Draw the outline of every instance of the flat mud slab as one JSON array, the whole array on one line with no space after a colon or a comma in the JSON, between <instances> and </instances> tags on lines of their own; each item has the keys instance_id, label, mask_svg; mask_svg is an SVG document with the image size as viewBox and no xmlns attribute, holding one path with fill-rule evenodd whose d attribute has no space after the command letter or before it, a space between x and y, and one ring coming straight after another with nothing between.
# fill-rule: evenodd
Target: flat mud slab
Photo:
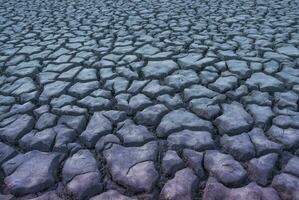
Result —
<instances>
[{"instance_id":1,"label":"flat mud slab","mask_svg":"<svg viewBox=\"0 0 299 200\"><path fill-rule=\"evenodd\" d=\"M299 112L298 108L299 92L299 0L293 0L46 0L0 0L0 200L37 200L166 200L299 200Z\"/></svg>"}]
</instances>

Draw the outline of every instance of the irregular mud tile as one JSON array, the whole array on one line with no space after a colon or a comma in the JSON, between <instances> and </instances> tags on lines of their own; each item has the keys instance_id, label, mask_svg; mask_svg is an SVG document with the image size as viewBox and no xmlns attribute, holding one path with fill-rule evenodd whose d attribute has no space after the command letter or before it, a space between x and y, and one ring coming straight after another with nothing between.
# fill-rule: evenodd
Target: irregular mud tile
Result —
<instances>
[{"instance_id":1,"label":"irregular mud tile","mask_svg":"<svg viewBox=\"0 0 299 200\"><path fill-rule=\"evenodd\" d=\"M15 98L10 96L6 96L0 95L0 105L10 105L14 103L15 103Z\"/></svg>"},{"instance_id":2,"label":"irregular mud tile","mask_svg":"<svg viewBox=\"0 0 299 200\"><path fill-rule=\"evenodd\" d=\"M171 175L173 174L180 169L184 168L184 164L182 159L179 157L175 151L168 150L165 154L162 160L162 171L167 175Z\"/></svg>"},{"instance_id":3,"label":"irregular mud tile","mask_svg":"<svg viewBox=\"0 0 299 200\"><path fill-rule=\"evenodd\" d=\"M34 193L39 192L50 187L54 185L57 179L58 166L60 161L59 154L53 153L45 153L37 151L34 151L18 156L4 163L2 166L6 169L5 172L8 176L5 177L4 182L10 192L16 195L22 195L30 193Z\"/></svg>"},{"instance_id":4,"label":"irregular mud tile","mask_svg":"<svg viewBox=\"0 0 299 200\"><path fill-rule=\"evenodd\" d=\"M213 83L209 84L209 88L217 92L222 93L223 93L236 88L238 85L238 79L234 76L221 76Z\"/></svg>"},{"instance_id":5,"label":"irregular mud tile","mask_svg":"<svg viewBox=\"0 0 299 200\"><path fill-rule=\"evenodd\" d=\"M250 70L246 62L245 61L237 60L228 60L227 62L227 66L228 68L231 72L236 74L242 77L242 78L247 77L250 75Z\"/></svg>"},{"instance_id":6,"label":"irregular mud tile","mask_svg":"<svg viewBox=\"0 0 299 200\"><path fill-rule=\"evenodd\" d=\"M96 76L97 71L94 69L89 68L87 69L82 69L77 76L76 79L80 81L92 81L97 79L97 74Z\"/></svg>"},{"instance_id":7,"label":"irregular mud tile","mask_svg":"<svg viewBox=\"0 0 299 200\"><path fill-rule=\"evenodd\" d=\"M81 174L76 176L67 184L66 188L76 199L80 200L87 199L101 192L103 187L101 182L100 181L101 176L100 175L98 172L88 172L90 173Z\"/></svg>"},{"instance_id":8,"label":"irregular mud tile","mask_svg":"<svg viewBox=\"0 0 299 200\"><path fill-rule=\"evenodd\" d=\"M169 108L173 109L177 109L183 106L183 101L180 95L178 94L176 94L172 96L168 94L164 94L164 95L159 96L158 95L157 100L165 105Z\"/></svg>"},{"instance_id":9,"label":"irregular mud tile","mask_svg":"<svg viewBox=\"0 0 299 200\"><path fill-rule=\"evenodd\" d=\"M101 154L103 150L110 148L112 144L119 144L121 143L119 138L116 136L112 134L109 134L104 136L99 139L95 146L95 149L98 154Z\"/></svg>"},{"instance_id":10,"label":"irregular mud tile","mask_svg":"<svg viewBox=\"0 0 299 200\"><path fill-rule=\"evenodd\" d=\"M280 61L284 61L289 59L289 57L283 54L278 53L270 51L268 51L264 53L264 58L268 59L272 59Z\"/></svg>"},{"instance_id":11,"label":"irregular mud tile","mask_svg":"<svg viewBox=\"0 0 299 200\"><path fill-rule=\"evenodd\" d=\"M294 156L294 157L290 159L286 165L284 166L283 171L291 174L298 177L299 175L299 158L296 156Z\"/></svg>"},{"instance_id":12,"label":"irregular mud tile","mask_svg":"<svg viewBox=\"0 0 299 200\"><path fill-rule=\"evenodd\" d=\"M156 183L159 177L159 175L155 168L154 163L157 159L158 147L156 142L149 142L142 146L138 147L124 147L117 144L113 144L111 148L104 151L103 153L108 165L108 168L112 176L112 179L118 183L128 188L133 191L140 192L144 191L147 192L151 191Z\"/></svg>"},{"instance_id":13,"label":"irregular mud tile","mask_svg":"<svg viewBox=\"0 0 299 200\"><path fill-rule=\"evenodd\" d=\"M141 80L133 80L133 81L127 91L128 93L137 94L140 92L149 81L150 80L139 81Z\"/></svg>"},{"instance_id":14,"label":"irregular mud tile","mask_svg":"<svg viewBox=\"0 0 299 200\"><path fill-rule=\"evenodd\" d=\"M50 106L48 105L44 105L40 106L40 107L35 109L33 112L35 117L37 118L41 116L43 114L49 112L50 108Z\"/></svg>"},{"instance_id":15,"label":"irregular mud tile","mask_svg":"<svg viewBox=\"0 0 299 200\"><path fill-rule=\"evenodd\" d=\"M211 90L203 86L197 84L185 89L184 90L184 99L188 101L194 98L200 98L204 97L211 98L215 97L218 93Z\"/></svg>"},{"instance_id":16,"label":"irregular mud tile","mask_svg":"<svg viewBox=\"0 0 299 200\"><path fill-rule=\"evenodd\" d=\"M289 128L285 129L280 128L274 125L267 131L267 134L270 139L282 144L284 147L288 149L289 148L297 147L299 143L299 138L298 129Z\"/></svg>"},{"instance_id":17,"label":"irregular mud tile","mask_svg":"<svg viewBox=\"0 0 299 200\"><path fill-rule=\"evenodd\" d=\"M55 125L57 118L57 116L51 113L43 113L38 119L35 125L35 128L39 130L42 130L46 128L53 127Z\"/></svg>"},{"instance_id":18,"label":"irregular mud tile","mask_svg":"<svg viewBox=\"0 0 299 200\"><path fill-rule=\"evenodd\" d=\"M62 115L59 119L57 123L58 125L61 124L62 124L72 129L78 133L81 133L84 129L86 125L87 121L86 117L84 115L78 116L66 115Z\"/></svg>"},{"instance_id":19,"label":"irregular mud tile","mask_svg":"<svg viewBox=\"0 0 299 200\"><path fill-rule=\"evenodd\" d=\"M159 50L158 48L153 46L149 44L147 44L137 49L135 52L142 55L151 55L156 54L160 51Z\"/></svg>"},{"instance_id":20,"label":"irregular mud tile","mask_svg":"<svg viewBox=\"0 0 299 200\"><path fill-rule=\"evenodd\" d=\"M49 128L41 131L38 131L34 130L27 134L19 140L19 143L20 147L26 150L33 150L45 151L49 151L53 150L51 149L53 145L56 135L57 134L53 128Z\"/></svg>"},{"instance_id":21,"label":"irregular mud tile","mask_svg":"<svg viewBox=\"0 0 299 200\"><path fill-rule=\"evenodd\" d=\"M281 173L283 174L276 175L273 179L272 183L272 187L275 188L281 197L281 198L286 199L299 199L299 189L298 191L299 185L299 178L296 178L298 177L285 173Z\"/></svg>"},{"instance_id":22,"label":"irregular mud tile","mask_svg":"<svg viewBox=\"0 0 299 200\"><path fill-rule=\"evenodd\" d=\"M95 113L94 113L89 122L86 128L79 137L82 142L91 147L94 146L99 138L112 132L112 123L102 114L98 112Z\"/></svg>"},{"instance_id":23,"label":"irregular mud tile","mask_svg":"<svg viewBox=\"0 0 299 200\"><path fill-rule=\"evenodd\" d=\"M235 158L240 161L246 161L254 157L255 155L255 148L250 139L250 138L247 133L243 133L238 135L232 136L225 135L220 138L220 143L224 150L230 154L234 156L234 158Z\"/></svg>"},{"instance_id":24,"label":"irregular mud tile","mask_svg":"<svg viewBox=\"0 0 299 200\"><path fill-rule=\"evenodd\" d=\"M62 171L62 178L64 183L67 183L72 180L75 176L83 174L86 174L90 172L97 172L98 170L97 162L91 152L87 150L79 150L79 151L67 159L64 164Z\"/></svg>"},{"instance_id":25,"label":"irregular mud tile","mask_svg":"<svg viewBox=\"0 0 299 200\"><path fill-rule=\"evenodd\" d=\"M246 200L256 199L275 200L280 200L280 197L276 190L271 187L262 187L258 186L255 182L252 182L247 185L241 188L235 189L231 189L231 191L229 197L226 199L235 199L240 198Z\"/></svg>"},{"instance_id":26,"label":"irregular mud tile","mask_svg":"<svg viewBox=\"0 0 299 200\"><path fill-rule=\"evenodd\" d=\"M150 106L139 112L137 112L136 117L136 119L139 124L148 125L157 125L160 121L162 117L162 116L166 114L168 110L167 107L162 104L155 104L157 105Z\"/></svg>"},{"instance_id":27,"label":"irregular mud tile","mask_svg":"<svg viewBox=\"0 0 299 200\"><path fill-rule=\"evenodd\" d=\"M277 49L278 52L284 54L288 56L295 57L299 57L299 49L292 45L285 45Z\"/></svg>"},{"instance_id":28,"label":"irregular mud tile","mask_svg":"<svg viewBox=\"0 0 299 200\"><path fill-rule=\"evenodd\" d=\"M132 113L136 113L135 112L143 109L151 105L152 105L152 101L147 96L143 94L138 94L136 95L131 97L129 101L130 112Z\"/></svg>"},{"instance_id":29,"label":"irregular mud tile","mask_svg":"<svg viewBox=\"0 0 299 200\"><path fill-rule=\"evenodd\" d=\"M184 149L183 152L183 157L186 161L186 163L196 174L199 178L201 178L205 176L205 171L203 167L203 163L204 153L200 152L197 152L193 150L188 149Z\"/></svg>"},{"instance_id":30,"label":"irregular mud tile","mask_svg":"<svg viewBox=\"0 0 299 200\"><path fill-rule=\"evenodd\" d=\"M120 137L123 144L128 145L136 146L137 145L141 145L145 143L154 139L154 135L144 126L140 125L136 125L132 120L128 119L123 122L120 122L117 129L116 134L117 135Z\"/></svg>"},{"instance_id":31,"label":"irregular mud tile","mask_svg":"<svg viewBox=\"0 0 299 200\"><path fill-rule=\"evenodd\" d=\"M262 106L272 106L272 101L273 97L268 94L270 93L266 92L262 92L255 90L254 90L248 94L248 95L241 98L241 102L247 104L256 104Z\"/></svg>"},{"instance_id":32,"label":"irregular mud tile","mask_svg":"<svg viewBox=\"0 0 299 200\"><path fill-rule=\"evenodd\" d=\"M54 98L53 97L50 103L54 108L58 108L64 106L68 104L71 104L76 101L76 98L73 97L68 95L63 94L58 97Z\"/></svg>"},{"instance_id":33,"label":"irregular mud tile","mask_svg":"<svg viewBox=\"0 0 299 200\"><path fill-rule=\"evenodd\" d=\"M273 124L282 128L290 128L288 127L295 128L299 128L299 115L290 116L284 115L279 115L272 119Z\"/></svg>"},{"instance_id":34,"label":"irregular mud tile","mask_svg":"<svg viewBox=\"0 0 299 200\"><path fill-rule=\"evenodd\" d=\"M171 93L175 90L174 89L166 85L161 85L158 80L152 80L143 88L142 92L148 96L152 98L157 97L157 96L166 94Z\"/></svg>"},{"instance_id":35,"label":"irregular mud tile","mask_svg":"<svg viewBox=\"0 0 299 200\"><path fill-rule=\"evenodd\" d=\"M256 182L261 185L266 186L272 178L273 173L275 164L278 158L278 156L276 153L272 153L260 157L258 158L254 158L249 161L247 165L248 166L247 171L248 169L249 176L251 180Z\"/></svg>"},{"instance_id":36,"label":"irregular mud tile","mask_svg":"<svg viewBox=\"0 0 299 200\"><path fill-rule=\"evenodd\" d=\"M114 123L117 123L125 120L126 118L126 112L122 111L114 110L107 110L109 111L104 111L101 113L111 121Z\"/></svg>"},{"instance_id":37,"label":"irregular mud tile","mask_svg":"<svg viewBox=\"0 0 299 200\"><path fill-rule=\"evenodd\" d=\"M173 73L165 78L165 83L170 86L176 89L181 90L191 85L199 82L199 78L195 72L196 71L190 70L178 70Z\"/></svg>"},{"instance_id":38,"label":"irregular mud tile","mask_svg":"<svg viewBox=\"0 0 299 200\"><path fill-rule=\"evenodd\" d=\"M175 132L168 136L167 140L168 146L175 149L180 148L190 148L198 151L202 151L210 149L214 149L215 145L211 135L212 134L206 131L198 131L182 130L184 131Z\"/></svg>"},{"instance_id":39,"label":"irregular mud tile","mask_svg":"<svg viewBox=\"0 0 299 200\"><path fill-rule=\"evenodd\" d=\"M298 73L299 73L298 69L295 69L295 67L289 67L285 66L281 71L277 73L277 77L282 79L285 83L293 85L294 84L298 84L299 82Z\"/></svg>"},{"instance_id":40,"label":"irregular mud tile","mask_svg":"<svg viewBox=\"0 0 299 200\"><path fill-rule=\"evenodd\" d=\"M115 77L115 78L111 80L107 80L105 86L104 85L105 90L106 88L110 90L112 90L116 93L114 94L118 94L126 91L129 86L129 82L126 78L122 77Z\"/></svg>"},{"instance_id":41,"label":"irregular mud tile","mask_svg":"<svg viewBox=\"0 0 299 200\"><path fill-rule=\"evenodd\" d=\"M178 66L174 61L170 60L165 60L163 61L149 61L148 63L142 70L143 73L146 78L162 78L166 76L176 69L178 69Z\"/></svg>"},{"instance_id":42,"label":"irregular mud tile","mask_svg":"<svg viewBox=\"0 0 299 200\"><path fill-rule=\"evenodd\" d=\"M64 81L70 81L75 78L76 74L78 74L78 72L83 68L81 67L76 67L69 69L70 70L64 72L59 75L57 79Z\"/></svg>"},{"instance_id":43,"label":"irregular mud tile","mask_svg":"<svg viewBox=\"0 0 299 200\"><path fill-rule=\"evenodd\" d=\"M231 104L222 104L223 114L217 118L214 122L215 124L218 128L220 133L225 134L233 135L243 133L241 132L249 131L253 125L253 119L246 111L240 103L236 102L232 102Z\"/></svg>"},{"instance_id":44,"label":"irregular mud tile","mask_svg":"<svg viewBox=\"0 0 299 200\"><path fill-rule=\"evenodd\" d=\"M0 165L4 164L3 163L17 155L17 153L15 149L8 145L4 143L0 142Z\"/></svg>"},{"instance_id":45,"label":"irregular mud tile","mask_svg":"<svg viewBox=\"0 0 299 200\"><path fill-rule=\"evenodd\" d=\"M205 152L204 161L204 165L205 169L209 172L210 176L214 176L221 182L226 185L235 185L235 186L240 184L246 179L247 175L247 173L240 163L238 161L234 160L232 156L228 154L224 154L219 152L215 150L209 150Z\"/></svg>"},{"instance_id":46,"label":"irregular mud tile","mask_svg":"<svg viewBox=\"0 0 299 200\"><path fill-rule=\"evenodd\" d=\"M178 200L181 199L191 200L193 197L193 193L196 186L197 178L193 171L188 168L186 168L176 172L174 178L170 180L166 183L162 189L160 196L160 199Z\"/></svg>"},{"instance_id":47,"label":"irregular mud tile","mask_svg":"<svg viewBox=\"0 0 299 200\"><path fill-rule=\"evenodd\" d=\"M195 99L191 100L189 104L191 108L190 109L198 115L198 116L208 120L210 120L219 115L221 110L219 105L215 102L215 100L207 98L202 98L198 99Z\"/></svg>"},{"instance_id":48,"label":"irregular mud tile","mask_svg":"<svg viewBox=\"0 0 299 200\"><path fill-rule=\"evenodd\" d=\"M274 142L268 139L264 133L265 132L261 129L259 128L255 128L248 132L248 134L253 144L254 144L257 155L261 155L269 153L278 153L282 151L282 145Z\"/></svg>"},{"instance_id":49,"label":"irregular mud tile","mask_svg":"<svg viewBox=\"0 0 299 200\"><path fill-rule=\"evenodd\" d=\"M52 83L50 83L45 85L43 91L39 97L41 102L45 102L49 100L50 98L59 96L67 87L70 83L68 82L60 81L56 81Z\"/></svg>"},{"instance_id":50,"label":"irregular mud tile","mask_svg":"<svg viewBox=\"0 0 299 200\"><path fill-rule=\"evenodd\" d=\"M279 63L277 61L271 60L271 61L264 63L264 71L268 74L273 74L279 70Z\"/></svg>"},{"instance_id":51,"label":"irregular mud tile","mask_svg":"<svg viewBox=\"0 0 299 200\"><path fill-rule=\"evenodd\" d=\"M278 107L279 108L281 109L286 108L291 108L293 110L297 110L298 105L297 104L297 103L299 99L298 95L294 92L292 91L289 91L285 92L278 93L280 92L278 92L274 94L275 100Z\"/></svg>"},{"instance_id":52,"label":"irregular mud tile","mask_svg":"<svg viewBox=\"0 0 299 200\"><path fill-rule=\"evenodd\" d=\"M58 125L53 128L56 134L55 140L55 144L53 146L53 151L58 152L67 153L68 149L68 144L69 144L75 141L77 135L75 131L69 128L64 125Z\"/></svg>"},{"instance_id":53,"label":"irregular mud tile","mask_svg":"<svg viewBox=\"0 0 299 200\"><path fill-rule=\"evenodd\" d=\"M32 79L28 77L24 77L17 80L12 84L7 84L0 88L1 91L5 93L9 93L13 95L20 95L24 93L32 92L32 91L36 90L36 85L35 85L33 80Z\"/></svg>"},{"instance_id":54,"label":"irregular mud tile","mask_svg":"<svg viewBox=\"0 0 299 200\"><path fill-rule=\"evenodd\" d=\"M178 63L182 68L187 69L189 68L192 69L200 68L201 67L199 61L203 56L201 54L191 53L186 56L178 59Z\"/></svg>"},{"instance_id":55,"label":"irregular mud tile","mask_svg":"<svg viewBox=\"0 0 299 200\"><path fill-rule=\"evenodd\" d=\"M100 111L105 109L109 109L111 104L111 101L105 98L100 97L96 97L88 96L76 102L80 105L80 106L88 108L91 111Z\"/></svg>"},{"instance_id":56,"label":"irregular mud tile","mask_svg":"<svg viewBox=\"0 0 299 200\"><path fill-rule=\"evenodd\" d=\"M218 73L214 72L206 71L201 71L199 75L200 83L204 85L208 85L207 84L215 82L218 77L219 77Z\"/></svg>"},{"instance_id":57,"label":"irregular mud tile","mask_svg":"<svg viewBox=\"0 0 299 200\"><path fill-rule=\"evenodd\" d=\"M247 106L247 107L255 122L256 126L263 128L264 127L268 127L270 124L271 120L274 116L274 114L271 108L272 107L265 106L261 106L253 104L251 104Z\"/></svg>"},{"instance_id":58,"label":"irregular mud tile","mask_svg":"<svg viewBox=\"0 0 299 200\"><path fill-rule=\"evenodd\" d=\"M241 86L237 88L237 89L233 91L229 91L226 93L228 97L232 99L232 100L236 100L241 99L239 98L248 94L248 89L245 85L241 85Z\"/></svg>"},{"instance_id":59,"label":"irregular mud tile","mask_svg":"<svg viewBox=\"0 0 299 200\"><path fill-rule=\"evenodd\" d=\"M215 178L211 177L210 177L207 182L205 189L204 188L203 200L221 199L225 200L238 199L240 198L246 200L259 199L272 200L279 200L281 199L279 195L276 190L271 187L262 187L258 186L255 182L252 182L247 185L243 187L237 188L233 188L231 189L218 182Z\"/></svg>"},{"instance_id":60,"label":"irregular mud tile","mask_svg":"<svg viewBox=\"0 0 299 200\"><path fill-rule=\"evenodd\" d=\"M213 177L210 177L207 182L204 191L203 196L203 200L208 200L221 199L225 199L229 194L230 190L222 184L217 181L218 180Z\"/></svg>"},{"instance_id":61,"label":"irregular mud tile","mask_svg":"<svg viewBox=\"0 0 299 200\"><path fill-rule=\"evenodd\" d=\"M33 128L34 124L34 118L26 114L22 115L17 115L17 118L6 126L0 128L0 137L1 139L10 143L16 143L18 139L25 135L27 133Z\"/></svg>"},{"instance_id":62,"label":"irregular mud tile","mask_svg":"<svg viewBox=\"0 0 299 200\"><path fill-rule=\"evenodd\" d=\"M267 75L261 72L257 72L259 73L254 73L250 78L246 80L245 84L251 89L258 89L263 92L279 92L283 90L284 88L284 83L275 78L269 75Z\"/></svg>"},{"instance_id":63,"label":"irregular mud tile","mask_svg":"<svg viewBox=\"0 0 299 200\"><path fill-rule=\"evenodd\" d=\"M36 73L38 72L38 68L42 67L41 66L36 59L31 61L27 62L22 62L15 66L9 66L6 70L6 72L12 75L14 75L22 77L26 76L31 77Z\"/></svg>"},{"instance_id":64,"label":"irregular mud tile","mask_svg":"<svg viewBox=\"0 0 299 200\"><path fill-rule=\"evenodd\" d=\"M179 109L170 112L163 117L160 123L157 128L157 133L159 137L165 137L174 132L179 131L183 129L190 129L202 131L209 131L213 132L213 128L211 122L201 119L194 114L184 109Z\"/></svg>"},{"instance_id":65,"label":"irregular mud tile","mask_svg":"<svg viewBox=\"0 0 299 200\"><path fill-rule=\"evenodd\" d=\"M69 94L70 94L76 97L81 98L85 97L88 94L97 89L99 85L98 81L89 81L91 82L86 82L82 83L78 82L71 86L68 90Z\"/></svg>"}]
</instances>

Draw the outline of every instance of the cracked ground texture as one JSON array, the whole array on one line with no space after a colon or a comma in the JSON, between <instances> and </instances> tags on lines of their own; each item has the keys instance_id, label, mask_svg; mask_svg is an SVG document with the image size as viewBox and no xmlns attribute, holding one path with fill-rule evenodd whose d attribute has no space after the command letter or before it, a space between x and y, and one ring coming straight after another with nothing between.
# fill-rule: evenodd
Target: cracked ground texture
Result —
<instances>
[{"instance_id":1,"label":"cracked ground texture","mask_svg":"<svg viewBox=\"0 0 299 200\"><path fill-rule=\"evenodd\" d=\"M80 0L0 0L0 199L68 200L72 199L85 200L157 200L240 200L299 200L299 112L298 108L299 90L299 0Z\"/></svg>"}]
</instances>

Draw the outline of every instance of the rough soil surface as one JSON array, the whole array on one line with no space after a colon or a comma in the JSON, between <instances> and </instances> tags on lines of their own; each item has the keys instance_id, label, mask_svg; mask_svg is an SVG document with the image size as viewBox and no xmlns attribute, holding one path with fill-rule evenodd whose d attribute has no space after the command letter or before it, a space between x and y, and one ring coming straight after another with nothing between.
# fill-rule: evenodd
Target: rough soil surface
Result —
<instances>
[{"instance_id":1,"label":"rough soil surface","mask_svg":"<svg viewBox=\"0 0 299 200\"><path fill-rule=\"evenodd\" d=\"M299 200L299 192L299 0L46 0L0 0L0 199L39 200L158 200L280 200Z\"/></svg>"}]
</instances>

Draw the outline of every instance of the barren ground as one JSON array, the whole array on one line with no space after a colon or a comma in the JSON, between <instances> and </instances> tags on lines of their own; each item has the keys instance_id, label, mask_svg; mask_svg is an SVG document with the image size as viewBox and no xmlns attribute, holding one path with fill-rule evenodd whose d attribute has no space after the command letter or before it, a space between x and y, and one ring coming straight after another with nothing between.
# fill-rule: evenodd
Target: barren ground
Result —
<instances>
[{"instance_id":1,"label":"barren ground","mask_svg":"<svg viewBox=\"0 0 299 200\"><path fill-rule=\"evenodd\" d=\"M298 108L299 90L299 0L80 0L0 0L0 200L14 199L57 200L61 199L122 200L138 199L143 200L200 200L299 200L299 112Z\"/></svg>"}]
</instances>

